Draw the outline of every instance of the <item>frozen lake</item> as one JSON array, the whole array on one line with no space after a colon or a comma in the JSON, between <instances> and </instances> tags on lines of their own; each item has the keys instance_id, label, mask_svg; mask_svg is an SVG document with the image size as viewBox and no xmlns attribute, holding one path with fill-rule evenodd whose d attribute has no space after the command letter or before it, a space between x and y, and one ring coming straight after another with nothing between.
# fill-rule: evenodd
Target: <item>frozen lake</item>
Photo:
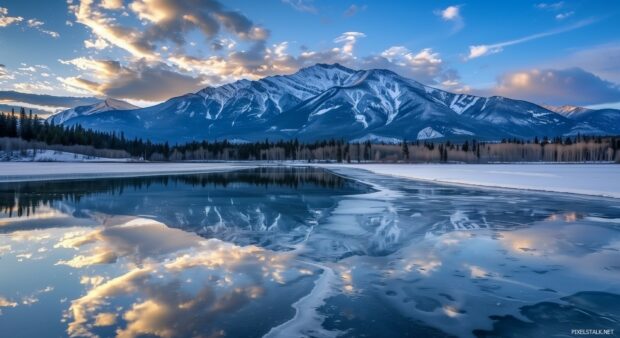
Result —
<instances>
[{"instance_id":1,"label":"frozen lake","mask_svg":"<svg viewBox=\"0 0 620 338\"><path fill-rule=\"evenodd\" d=\"M336 168L331 172L316 168L263 167L218 173L80 180L0 183L0 335L10 337L94 336L145 337L297 337L304 336L327 337L425 337L570 336L575 329L620 329L620 200L550 193L454 186L384 176L350 168Z\"/></svg>"}]
</instances>

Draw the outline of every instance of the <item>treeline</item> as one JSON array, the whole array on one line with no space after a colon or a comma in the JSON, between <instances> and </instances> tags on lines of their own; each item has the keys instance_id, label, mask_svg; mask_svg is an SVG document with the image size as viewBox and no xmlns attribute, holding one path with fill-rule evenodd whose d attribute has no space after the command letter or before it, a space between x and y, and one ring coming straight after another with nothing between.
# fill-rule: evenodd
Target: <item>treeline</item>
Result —
<instances>
[{"instance_id":1,"label":"treeline","mask_svg":"<svg viewBox=\"0 0 620 338\"><path fill-rule=\"evenodd\" d=\"M424 141L404 142L397 144L349 143L342 140L328 140L306 143L297 140L279 141L265 141L249 143L231 143L225 140L214 142L210 141L194 142L178 145L125 138L123 133L108 133L84 129L78 125L68 127L47 122L21 109L20 113L0 114L0 150L7 152L37 149L48 149L72 152L92 156L119 158L130 157L139 160L166 161L328 161L354 163L363 162L410 162L414 163L441 162L487 163L492 162L620 162L620 137L583 136L547 138L529 140L505 139L500 142L481 142L470 140L461 143Z\"/></svg>"},{"instance_id":2,"label":"treeline","mask_svg":"<svg viewBox=\"0 0 620 338\"><path fill-rule=\"evenodd\" d=\"M71 126L56 125L40 118L32 113L27 114L22 107L18 115L14 111L10 113L0 113L0 138L4 138L0 145L0 150L9 151L25 151L24 147L31 149L42 149L42 145L47 145L46 149L75 152L86 155L117 158L122 157L130 157L138 159L149 159L153 157L159 159L166 159L170 153L170 147L167 143L163 144L154 143L150 141L144 141L138 138L126 139L123 133L107 133L84 128L79 125ZM18 139L26 142L19 142Z\"/></svg>"},{"instance_id":3,"label":"treeline","mask_svg":"<svg viewBox=\"0 0 620 338\"><path fill-rule=\"evenodd\" d=\"M173 147L168 159L173 161L196 160L251 160L274 161L330 161L343 163L378 162L444 163L453 162L478 163L503 162L620 162L620 137L592 137L579 135L574 137L526 140L512 139L495 143L470 140L459 144L448 141L441 143L427 141L403 142L399 144L348 143L340 140L332 140L309 143L301 143L295 140L290 141L262 142L243 144L196 142Z\"/></svg>"}]
</instances>

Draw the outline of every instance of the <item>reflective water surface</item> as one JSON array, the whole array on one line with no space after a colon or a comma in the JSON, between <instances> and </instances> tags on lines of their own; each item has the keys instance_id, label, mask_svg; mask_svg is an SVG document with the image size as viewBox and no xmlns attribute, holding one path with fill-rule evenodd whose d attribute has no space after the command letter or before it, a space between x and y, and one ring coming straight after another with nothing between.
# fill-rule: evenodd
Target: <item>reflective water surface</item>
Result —
<instances>
[{"instance_id":1,"label":"reflective water surface","mask_svg":"<svg viewBox=\"0 0 620 338\"><path fill-rule=\"evenodd\" d=\"M0 184L0 336L14 337L220 337L336 337L438 337L571 336L572 329L620 329L620 203L616 200L552 194L450 186L383 177L358 170L338 170L336 174L318 169L273 167L212 174Z\"/></svg>"}]
</instances>

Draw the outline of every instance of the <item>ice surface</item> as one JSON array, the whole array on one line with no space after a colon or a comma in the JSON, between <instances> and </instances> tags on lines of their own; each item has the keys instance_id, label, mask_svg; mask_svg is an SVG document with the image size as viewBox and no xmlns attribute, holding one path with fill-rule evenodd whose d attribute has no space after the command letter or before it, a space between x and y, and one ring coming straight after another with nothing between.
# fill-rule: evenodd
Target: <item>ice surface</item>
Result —
<instances>
[{"instance_id":1,"label":"ice surface","mask_svg":"<svg viewBox=\"0 0 620 338\"><path fill-rule=\"evenodd\" d=\"M52 182L3 183L6 207L0 211L0 269L12 278L0 280L0 326L8 336L139 336L156 335L170 337L205 336L257 337L410 336L430 337L445 336L472 337L480 333L495 332L495 336L544 336L567 332L572 326L589 327L618 322L618 281L620 200L451 185L374 174L361 168L374 166L365 164L357 166L330 165L336 176L298 167L294 174L282 167L214 174ZM484 177L505 176L528 180L550 180L562 166L528 170L523 166L453 166L469 169ZM63 319L42 327L30 323L54 316ZM31 278L32 271L54 278ZM436 172L452 166L446 165L427 169ZM425 166L401 165L408 169Z\"/></svg>"},{"instance_id":2,"label":"ice surface","mask_svg":"<svg viewBox=\"0 0 620 338\"><path fill-rule=\"evenodd\" d=\"M557 192L620 198L620 166L613 164L364 164L344 165L322 165L329 167L341 167L362 168L378 174L388 175L413 179L480 186Z\"/></svg>"}]
</instances>

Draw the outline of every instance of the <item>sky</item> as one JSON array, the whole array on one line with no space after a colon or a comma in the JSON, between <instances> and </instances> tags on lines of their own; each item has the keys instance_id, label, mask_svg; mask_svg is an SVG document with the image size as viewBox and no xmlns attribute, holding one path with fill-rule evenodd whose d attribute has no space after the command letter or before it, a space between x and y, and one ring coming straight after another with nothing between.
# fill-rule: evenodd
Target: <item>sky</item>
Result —
<instances>
[{"instance_id":1,"label":"sky","mask_svg":"<svg viewBox=\"0 0 620 338\"><path fill-rule=\"evenodd\" d=\"M113 97L144 106L209 86L216 86L243 78L255 79L278 74L288 74L317 63L337 63L356 69L385 68L428 85L450 91L486 96L498 95L545 104L620 108L620 0L563 1L499 1L494 5L489 1L428 1L214 0L0 0L0 104L18 102L45 109L62 105L45 97L18 95L11 91L67 97L67 105L78 97Z\"/></svg>"}]
</instances>

